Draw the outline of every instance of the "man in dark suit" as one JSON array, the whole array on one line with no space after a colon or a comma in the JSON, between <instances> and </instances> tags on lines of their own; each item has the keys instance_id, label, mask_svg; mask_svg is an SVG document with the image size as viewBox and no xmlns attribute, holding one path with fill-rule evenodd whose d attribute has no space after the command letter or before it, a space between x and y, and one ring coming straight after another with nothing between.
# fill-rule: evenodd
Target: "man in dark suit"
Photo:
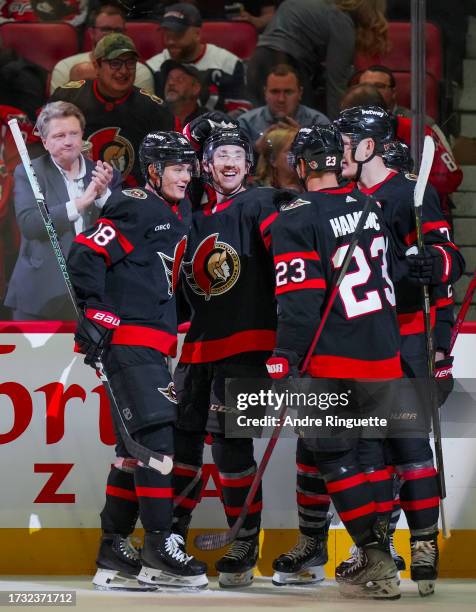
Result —
<instances>
[{"instance_id":1,"label":"man in dark suit","mask_svg":"<svg viewBox=\"0 0 476 612\"><path fill-rule=\"evenodd\" d=\"M95 164L82 155L85 120L80 110L72 104L65 102L55 102L46 105L38 116L37 127L47 153L32 162L42 192L58 235L63 253L66 257L73 240L77 234L93 224L113 189L120 188L120 175L108 163L99 161ZM5 305L13 310L13 320L40 320L51 319L66 320L75 318L73 309L49 239L23 165L18 165L14 174L15 183L14 190L15 213L21 234L20 252L9 284Z\"/></svg>"}]
</instances>

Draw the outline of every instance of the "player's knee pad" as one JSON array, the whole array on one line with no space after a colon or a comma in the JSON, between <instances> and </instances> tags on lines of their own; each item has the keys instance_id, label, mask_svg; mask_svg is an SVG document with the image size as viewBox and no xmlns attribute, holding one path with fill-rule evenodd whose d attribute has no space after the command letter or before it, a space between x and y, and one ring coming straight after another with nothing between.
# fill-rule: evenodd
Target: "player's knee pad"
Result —
<instances>
[{"instance_id":1,"label":"player's knee pad","mask_svg":"<svg viewBox=\"0 0 476 612\"><path fill-rule=\"evenodd\" d=\"M255 466L253 440L250 438L226 438L220 434L213 434L212 450L212 454L214 461L220 472L229 472L245 470L254 465Z\"/></svg>"},{"instance_id":2,"label":"player's knee pad","mask_svg":"<svg viewBox=\"0 0 476 612\"><path fill-rule=\"evenodd\" d=\"M174 455L174 442L173 423L164 423L150 426L136 432L133 437L139 443L149 450L161 453L165 455Z\"/></svg>"}]
</instances>

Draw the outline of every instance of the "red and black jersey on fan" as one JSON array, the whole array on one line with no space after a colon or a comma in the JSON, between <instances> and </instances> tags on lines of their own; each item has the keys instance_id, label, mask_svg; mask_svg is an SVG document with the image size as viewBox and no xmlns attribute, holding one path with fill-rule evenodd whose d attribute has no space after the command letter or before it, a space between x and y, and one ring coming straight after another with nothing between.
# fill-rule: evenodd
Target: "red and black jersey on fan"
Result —
<instances>
[{"instance_id":1,"label":"red and black jersey on fan","mask_svg":"<svg viewBox=\"0 0 476 612\"><path fill-rule=\"evenodd\" d=\"M282 206L278 217L271 229L276 281L276 295L278 302L277 350L294 351L302 361L317 330L328 293L332 288L364 206L367 199L351 185L301 194L298 198ZM395 311L395 295L387 260L388 234L379 204L374 202L364 229L307 370L313 377L390 379L401 377L398 328Z\"/></svg>"},{"instance_id":2,"label":"red and black jersey on fan","mask_svg":"<svg viewBox=\"0 0 476 612\"><path fill-rule=\"evenodd\" d=\"M274 296L274 278L271 259L269 254L270 228L277 214L272 198L274 190L270 188L252 188L216 205L211 202L193 215L183 267L185 278L184 286L191 309L191 324L182 349L181 362L188 363L214 362L237 354L255 351L272 351L275 343L276 310Z\"/></svg>"},{"instance_id":3,"label":"red and black jersey on fan","mask_svg":"<svg viewBox=\"0 0 476 612\"><path fill-rule=\"evenodd\" d=\"M414 193L416 177L412 175L391 172L384 181L370 188L361 188L362 193L371 194L381 202L385 219L404 267L404 254L408 249L416 244L416 237L414 203ZM454 283L461 275L464 269L464 260L459 250L450 239L450 227L444 219L439 205L438 196L430 184L425 191L422 209L422 228L425 244L435 247L439 250L445 262L443 284ZM411 335L424 333L424 326L421 288L411 284L405 278L404 269L399 274L402 278L396 284L397 312L401 336L404 338ZM432 325L434 325L436 312L435 307L435 291L433 291L431 315Z\"/></svg>"},{"instance_id":4,"label":"red and black jersey on fan","mask_svg":"<svg viewBox=\"0 0 476 612\"><path fill-rule=\"evenodd\" d=\"M135 188L124 190L120 195L110 198L101 216L93 227L77 236L72 246L68 259L68 268L80 307L104 309L120 317L120 325L114 332L111 344L143 346L155 349L166 355L175 355L177 344L177 321L174 295L187 242L186 237L191 218L190 203L183 199L178 206L171 206L152 192Z\"/></svg>"},{"instance_id":5,"label":"red and black jersey on fan","mask_svg":"<svg viewBox=\"0 0 476 612\"><path fill-rule=\"evenodd\" d=\"M84 136L92 145L92 159L107 161L122 174L124 181L131 186L142 185L143 177L136 152L145 136L151 132L173 130L175 121L173 116L161 99L142 89L132 87L129 93L119 99L106 98L100 93L97 81L82 81L72 81L56 89L50 101L62 100L75 104L84 114L86 121Z\"/></svg>"}]
</instances>

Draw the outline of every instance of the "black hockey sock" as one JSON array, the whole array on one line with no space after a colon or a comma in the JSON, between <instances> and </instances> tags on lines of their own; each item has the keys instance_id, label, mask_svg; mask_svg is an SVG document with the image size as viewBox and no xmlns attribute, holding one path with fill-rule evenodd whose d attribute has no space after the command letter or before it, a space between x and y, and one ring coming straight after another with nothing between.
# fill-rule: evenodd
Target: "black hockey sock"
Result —
<instances>
[{"instance_id":1,"label":"black hockey sock","mask_svg":"<svg viewBox=\"0 0 476 612\"><path fill-rule=\"evenodd\" d=\"M142 466L138 466L135 473L135 489L139 505L140 518L143 526L146 531L167 531L171 530L172 521L173 499L172 474L164 475L155 470Z\"/></svg>"},{"instance_id":2,"label":"black hockey sock","mask_svg":"<svg viewBox=\"0 0 476 612\"><path fill-rule=\"evenodd\" d=\"M222 436L213 435L212 452L214 460L219 470L219 476L222 489L222 497L227 521L230 527L234 524L240 513L243 506L256 472L256 464L253 458L253 439L227 439ZM256 537L260 528L262 504L262 489L260 485L252 502L243 525L238 534L238 539L250 539Z\"/></svg>"},{"instance_id":3,"label":"black hockey sock","mask_svg":"<svg viewBox=\"0 0 476 612\"><path fill-rule=\"evenodd\" d=\"M377 513L387 517L389 522L394 505L394 492L393 479L385 465L373 468L365 468L365 474L372 487Z\"/></svg>"},{"instance_id":4,"label":"black hockey sock","mask_svg":"<svg viewBox=\"0 0 476 612\"><path fill-rule=\"evenodd\" d=\"M175 430L175 450L173 476L174 500L175 505L174 512L174 525L178 526L185 523L185 517L191 517L193 511L199 502L203 486L202 473L203 451L205 434ZM180 527L176 530L174 526L174 531L180 532Z\"/></svg>"},{"instance_id":5,"label":"black hockey sock","mask_svg":"<svg viewBox=\"0 0 476 612\"><path fill-rule=\"evenodd\" d=\"M134 471L127 472L113 466L108 477L106 489L106 502L101 514L101 528L106 533L119 533L125 538L133 532L137 520L139 507L135 491L134 476Z\"/></svg>"},{"instance_id":6,"label":"black hockey sock","mask_svg":"<svg viewBox=\"0 0 476 612\"><path fill-rule=\"evenodd\" d=\"M314 453L306 448L299 438L297 443L296 458L297 475L296 482L296 493L299 521L299 529L303 534L314 537L326 534L327 519L330 503L330 497L327 491L326 484L315 464Z\"/></svg>"},{"instance_id":7,"label":"black hockey sock","mask_svg":"<svg viewBox=\"0 0 476 612\"><path fill-rule=\"evenodd\" d=\"M423 533L432 533L437 525L439 516L439 503L440 499L436 471L431 461L427 461L419 464L410 464L395 466L401 482L400 495L401 506L405 513L408 525L413 536Z\"/></svg>"}]
</instances>

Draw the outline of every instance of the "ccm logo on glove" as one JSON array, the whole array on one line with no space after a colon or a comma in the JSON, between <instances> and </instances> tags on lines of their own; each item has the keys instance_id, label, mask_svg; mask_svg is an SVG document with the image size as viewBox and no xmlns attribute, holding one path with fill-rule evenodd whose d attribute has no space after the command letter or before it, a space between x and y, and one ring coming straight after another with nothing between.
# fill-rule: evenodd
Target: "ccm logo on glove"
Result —
<instances>
[{"instance_id":1,"label":"ccm logo on glove","mask_svg":"<svg viewBox=\"0 0 476 612\"><path fill-rule=\"evenodd\" d=\"M85 314L87 318L93 320L97 322L103 326L109 329L113 329L119 326L120 322L120 318L117 317L109 312L105 312L92 309L87 309Z\"/></svg>"}]
</instances>

